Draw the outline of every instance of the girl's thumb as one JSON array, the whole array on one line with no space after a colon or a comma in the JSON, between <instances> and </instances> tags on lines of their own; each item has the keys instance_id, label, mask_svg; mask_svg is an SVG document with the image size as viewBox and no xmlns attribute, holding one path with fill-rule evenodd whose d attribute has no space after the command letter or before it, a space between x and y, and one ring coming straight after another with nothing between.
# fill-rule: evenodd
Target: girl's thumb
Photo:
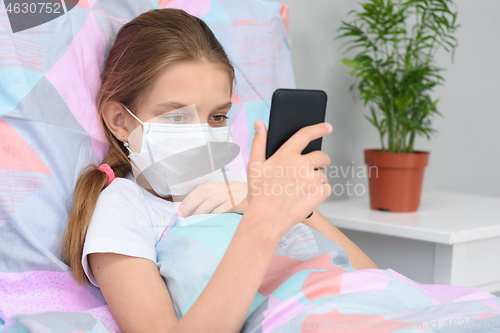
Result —
<instances>
[{"instance_id":1,"label":"girl's thumb","mask_svg":"<svg viewBox=\"0 0 500 333\"><path fill-rule=\"evenodd\" d=\"M255 131L252 143L250 157L250 161L255 162L262 162L266 160L265 154L266 150L267 134L267 130L264 123L260 120L256 120L254 123L254 129Z\"/></svg>"}]
</instances>

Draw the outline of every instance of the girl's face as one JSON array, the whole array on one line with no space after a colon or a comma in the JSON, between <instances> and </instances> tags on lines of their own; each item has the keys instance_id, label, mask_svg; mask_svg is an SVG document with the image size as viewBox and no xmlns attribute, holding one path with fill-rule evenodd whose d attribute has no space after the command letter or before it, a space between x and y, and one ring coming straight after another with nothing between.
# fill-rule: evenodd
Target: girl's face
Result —
<instances>
[{"instance_id":1,"label":"girl's face","mask_svg":"<svg viewBox=\"0 0 500 333\"><path fill-rule=\"evenodd\" d=\"M143 121L160 121L174 124L205 123L212 127L227 126L227 114L231 107L231 84L226 70L219 66L204 62L186 62L175 63L166 67L151 89L143 99L141 109L135 111L136 116ZM126 120L131 125L127 128L134 128L140 124L129 115ZM195 108L185 107L194 104Z\"/></svg>"},{"instance_id":2,"label":"girl's face","mask_svg":"<svg viewBox=\"0 0 500 333\"><path fill-rule=\"evenodd\" d=\"M143 122L159 119L167 119L169 123L179 124L194 123L206 123L212 127L220 127L227 126L226 116L231 107L231 84L227 71L218 65L205 62L184 61L171 64L166 67L151 88L142 99L141 107L137 110L130 110ZM142 125L125 110L119 101L107 101L102 110L102 117L108 128L118 140L125 142L132 138L131 133L142 133L142 131L134 131L137 127ZM137 148L135 140L131 140L130 146L134 152L140 150L140 142ZM155 195L148 185L138 180L139 184ZM195 105L195 109L184 106ZM172 201L171 197L165 199Z\"/></svg>"}]
</instances>

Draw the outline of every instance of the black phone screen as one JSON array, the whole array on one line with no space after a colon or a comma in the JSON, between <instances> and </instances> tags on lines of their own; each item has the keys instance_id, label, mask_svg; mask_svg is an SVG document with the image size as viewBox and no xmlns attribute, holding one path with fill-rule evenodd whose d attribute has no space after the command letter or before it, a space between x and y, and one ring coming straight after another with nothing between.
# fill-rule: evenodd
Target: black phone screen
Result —
<instances>
[{"instance_id":1,"label":"black phone screen","mask_svg":"<svg viewBox=\"0 0 500 333\"><path fill-rule=\"evenodd\" d=\"M307 126L324 122L326 109L327 97L326 93L321 90L291 89L277 89L273 94L271 104L266 150L266 159L270 157L285 142L295 133L301 128ZM322 138L311 141L308 145L301 153L304 154L317 150L321 150Z\"/></svg>"}]
</instances>

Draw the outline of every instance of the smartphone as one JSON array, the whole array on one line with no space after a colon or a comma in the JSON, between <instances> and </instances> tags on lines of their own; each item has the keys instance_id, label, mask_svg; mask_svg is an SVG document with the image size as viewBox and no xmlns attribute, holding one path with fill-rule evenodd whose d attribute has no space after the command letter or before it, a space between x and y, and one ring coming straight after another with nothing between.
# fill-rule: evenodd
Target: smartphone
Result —
<instances>
[{"instance_id":1,"label":"smartphone","mask_svg":"<svg viewBox=\"0 0 500 333\"><path fill-rule=\"evenodd\" d=\"M269 118L269 123L267 135L266 155L266 159L276 152L293 134L303 127L325 122L326 102L327 98L326 93L322 90L296 89L277 89L273 94L271 101L271 114ZM322 137L310 142L301 154L306 154L316 150L321 150Z\"/></svg>"},{"instance_id":2,"label":"smartphone","mask_svg":"<svg viewBox=\"0 0 500 333\"><path fill-rule=\"evenodd\" d=\"M325 118L327 98L327 94L321 90L293 89L277 89L272 96L266 148L266 159L273 155L281 146L285 142L294 134L303 127L324 122ZM302 154L306 154L316 150L321 150L322 137L312 141L303 149ZM307 218L313 214L311 213Z\"/></svg>"}]
</instances>

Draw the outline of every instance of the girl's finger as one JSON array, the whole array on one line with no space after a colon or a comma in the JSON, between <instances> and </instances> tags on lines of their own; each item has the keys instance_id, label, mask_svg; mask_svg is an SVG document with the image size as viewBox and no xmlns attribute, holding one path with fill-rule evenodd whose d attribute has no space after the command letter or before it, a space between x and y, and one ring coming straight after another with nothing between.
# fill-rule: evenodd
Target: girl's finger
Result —
<instances>
[{"instance_id":1,"label":"girl's finger","mask_svg":"<svg viewBox=\"0 0 500 333\"><path fill-rule=\"evenodd\" d=\"M332 131L332 126L328 123L321 123L313 125L306 126L302 128L291 136L278 150L285 151L292 151L299 154L303 151L310 142L314 140L322 137L328 134Z\"/></svg>"},{"instance_id":2,"label":"girl's finger","mask_svg":"<svg viewBox=\"0 0 500 333\"><path fill-rule=\"evenodd\" d=\"M323 152L319 151L314 151L304 155L307 159L308 166L310 166L314 168L322 168L326 169L330 164L331 161L329 156Z\"/></svg>"},{"instance_id":3,"label":"girl's finger","mask_svg":"<svg viewBox=\"0 0 500 333\"><path fill-rule=\"evenodd\" d=\"M211 213L214 214L221 214L226 212L232 209L232 205L230 201L226 201L221 205L215 208Z\"/></svg>"},{"instance_id":4,"label":"girl's finger","mask_svg":"<svg viewBox=\"0 0 500 333\"><path fill-rule=\"evenodd\" d=\"M201 204L194 212L192 215L201 214L208 214L214 210L217 207L227 201L227 199L219 195L220 196L210 196L204 201Z\"/></svg>"},{"instance_id":5,"label":"girl's finger","mask_svg":"<svg viewBox=\"0 0 500 333\"><path fill-rule=\"evenodd\" d=\"M186 197L182 202L179 208L180 214L184 217L192 215L199 206L209 197L215 193L213 193L217 188L217 186L205 186L211 183L206 184L202 184L198 186L190 193Z\"/></svg>"},{"instance_id":6,"label":"girl's finger","mask_svg":"<svg viewBox=\"0 0 500 333\"><path fill-rule=\"evenodd\" d=\"M182 204L179 208L181 216L185 217L192 215L206 213L206 209L211 209L206 202L208 198L213 198L215 204L220 205L227 201L232 206L226 182L218 182L216 183L208 183L200 185L187 196L182 202ZM229 188L234 201L236 205L242 201L246 196L248 190L246 182L235 182L229 181ZM205 207L199 210L203 203ZM216 208L217 206L212 207Z\"/></svg>"}]
</instances>

